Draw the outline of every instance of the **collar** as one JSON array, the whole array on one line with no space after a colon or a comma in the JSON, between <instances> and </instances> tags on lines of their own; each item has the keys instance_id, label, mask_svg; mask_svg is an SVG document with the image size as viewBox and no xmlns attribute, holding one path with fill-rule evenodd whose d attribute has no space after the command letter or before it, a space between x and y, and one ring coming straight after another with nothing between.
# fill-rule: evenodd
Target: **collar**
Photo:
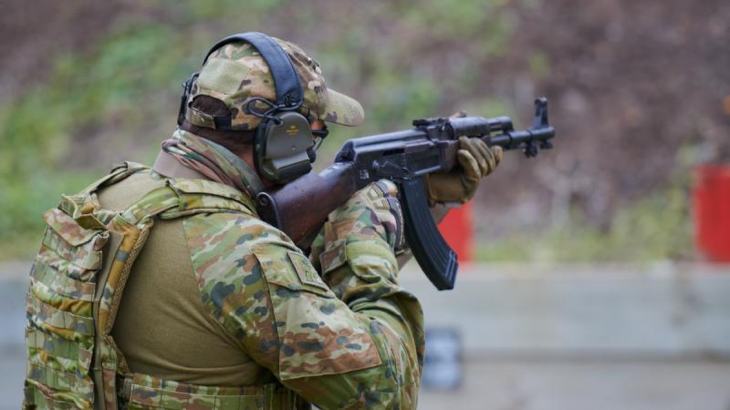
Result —
<instances>
[{"instance_id":1,"label":"collar","mask_svg":"<svg viewBox=\"0 0 730 410\"><path fill-rule=\"evenodd\" d=\"M224 147L209 140L197 136L184 130L177 129L171 138L162 143L162 149L155 164L155 170L164 176L198 179L209 179L235 188L254 199L263 189L263 184L257 173L242 159Z\"/></svg>"}]
</instances>

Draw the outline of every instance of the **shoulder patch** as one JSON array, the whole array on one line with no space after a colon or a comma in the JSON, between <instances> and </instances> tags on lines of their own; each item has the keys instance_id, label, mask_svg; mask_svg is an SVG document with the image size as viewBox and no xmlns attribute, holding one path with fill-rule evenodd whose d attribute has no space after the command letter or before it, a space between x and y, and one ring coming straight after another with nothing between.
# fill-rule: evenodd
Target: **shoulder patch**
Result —
<instances>
[{"instance_id":1,"label":"shoulder patch","mask_svg":"<svg viewBox=\"0 0 730 410\"><path fill-rule=\"evenodd\" d=\"M292 251L287 251L288 255L302 284L317 287L326 291L330 289L324 282L316 270L311 265L308 259L302 254Z\"/></svg>"},{"instance_id":2,"label":"shoulder patch","mask_svg":"<svg viewBox=\"0 0 730 410\"><path fill-rule=\"evenodd\" d=\"M335 298L334 294L329 287L325 284L311 265L304 255L287 248L273 244L260 243L252 248L253 252L261 265L265 277L267 282L273 284L295 291L307 291L326 298Z\"/></svg>"}]
</instances>

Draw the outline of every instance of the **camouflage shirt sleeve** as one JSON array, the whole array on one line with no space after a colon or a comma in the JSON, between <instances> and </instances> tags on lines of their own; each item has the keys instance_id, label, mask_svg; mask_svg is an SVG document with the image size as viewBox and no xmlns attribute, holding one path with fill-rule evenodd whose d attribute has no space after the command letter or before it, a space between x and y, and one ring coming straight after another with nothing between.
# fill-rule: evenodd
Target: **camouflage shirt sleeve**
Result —
<instances>
[{"instance_id":1,"label":"camouflage shirt sleeve","mask_svg":"<svg viewBox=\"0 0 730 410\"><path fill-rule=\"evenodd\" d=\"M186 219L184 225L203 304L224 329L241 341L242 347L253 359L273 372L283 384L320 408L415 408L422 362L423 344L422 314L417 300L396 285L397 265L388 244L374 231L370 241L359 241L371 251L372 259L358 257L351 246L343 242L338 248L328 246L329 256L340 252L339 265L330 263L324 280L302 252L281 232L250 216L233 214L196 215Z\"/></svg>"}]
</instances>

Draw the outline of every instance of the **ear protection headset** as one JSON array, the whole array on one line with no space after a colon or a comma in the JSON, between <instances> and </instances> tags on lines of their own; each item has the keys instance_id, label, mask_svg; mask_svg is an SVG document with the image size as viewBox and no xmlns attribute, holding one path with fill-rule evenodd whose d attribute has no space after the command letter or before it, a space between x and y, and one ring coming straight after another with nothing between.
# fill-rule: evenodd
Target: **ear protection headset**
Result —
<instances>
[{"instance_id":1,"label":"ear protection headset","mask_svg":"<svg viewBox=\"0 0 730 410\"><path fill-rule=\"evenodd\" d=\"M249 32L232 35L221 40L213 46L206 56L203 65L214 51L230 43L237 42L247 42L256 48L268 65L273 78L276 91L276 102L260 97L251 97L244 107L247 113L262 118L254 142L254 161L257 170L262 177L277 184L284 184L311 171L313 162L316 157L314 140L315 134L323 139L327 132L312 132L309 122L306 117L296 111L302 106L304 94L301 83L290 58L279 44L269 36L256 32ZM184 85L185 91L183 95L178 120L179 125L185 117L185 112L192 85L199 73L194 73ZM231 117L214 117L215 129L231 130ZM257 101L269 107L262 111L256 108Z\"/></svg>"}]
</instances>

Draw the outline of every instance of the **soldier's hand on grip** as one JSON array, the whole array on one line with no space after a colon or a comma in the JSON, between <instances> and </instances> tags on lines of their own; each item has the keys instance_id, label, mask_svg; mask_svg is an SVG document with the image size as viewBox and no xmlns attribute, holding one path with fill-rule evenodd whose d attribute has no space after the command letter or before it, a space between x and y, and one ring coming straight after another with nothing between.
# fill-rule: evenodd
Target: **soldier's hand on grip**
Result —
<instances>
[{"instance_id":1,"label":"soldier's hand on grip","mask_svg":"<svg viewBox=\"0 0 730 410\"><path fill-rule=\"evenodd\" d=\"M447 173L428 174L426 177L428 202L430 206L440 203L454 202L465 203L474 196L482 178L492 173L500 163L503 153L502 148L498 146L490 148L480 138L470 138L463 136L459 138L459 149L457 155L459 165Z\"/></svg>"}]
</instances>

